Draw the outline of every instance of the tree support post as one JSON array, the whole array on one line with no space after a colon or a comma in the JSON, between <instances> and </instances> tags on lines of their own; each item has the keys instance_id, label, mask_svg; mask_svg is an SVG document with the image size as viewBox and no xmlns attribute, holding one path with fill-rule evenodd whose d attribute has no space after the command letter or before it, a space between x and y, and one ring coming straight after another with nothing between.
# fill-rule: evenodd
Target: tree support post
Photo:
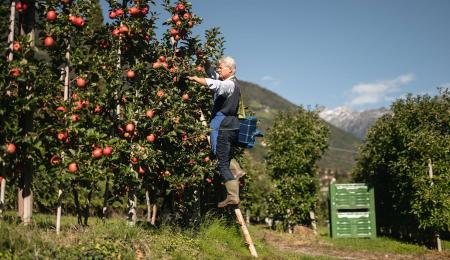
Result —
<instances>
[{"instance_id":1,"label":"tree support post","mask_svg":"<svg viewBox=\"0 0 450 260\"><path fill-rule=\"evenodd\" d=\"M237 207L234 209L236 216L237 220L239 224L241 227L247 246L248 245L250 252L252 256L257 258L258 256L257 252L249 232L248 230L245 222L243 216L239 207Z\"/></svg>"},{"instance_id":2,"label":"tree support post","mask_svg":"<svg viewBox=\"0 0 450 260\"><path fill-rule=\"evenodd\" d=\"M63 192L62 189L59 189L58 192L58 205L57 209L56 226L56 232L58 236L60 234L61 212L62 196Z\"/></svg>"},{"instance_id":3,"label":"tree support post","mask_svg":"<svg viewBox=\"0 0 450 260\"><path fill-rule=\"evenodd\" d=\"M1 170L2 170L2 175L0 177L0 217L2 216L4 208L5 202L5 196L6 184L6 180L3 173L4 173L4 164Z\"/></svg>"},{"instance_id":4,"label":"tree support post","mask_svg":"<svg viewBox=\"0 0 450 260\"><path fill-rule=\"evenodd\" d=\"M436 239L436 244L438 251L438 252L442 252L442 245L440 237L440 234L437 232L434 234ZM428 159L428 163L429 171L428 170L430 181L431 179L431 186L433 186L433 180L432 182L433 174L432 163L431 159Z\"/></svg>"}]
</instances>

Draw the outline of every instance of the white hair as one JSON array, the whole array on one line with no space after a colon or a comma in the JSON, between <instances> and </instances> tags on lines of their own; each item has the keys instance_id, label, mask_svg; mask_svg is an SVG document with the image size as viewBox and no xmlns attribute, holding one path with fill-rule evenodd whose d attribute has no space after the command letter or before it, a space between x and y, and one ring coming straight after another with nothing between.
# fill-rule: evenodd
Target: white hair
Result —
<instances>
[{"instance_id":1,"label":"white hair","mask_svg":"<svg viewBox=\"0 0 450 260\"><path fill-rule=\"evenodd\" d=\"M227 67L233 69L231 70L236 71L236 63L234 59L232 57L228 56L223 56L223 57L219 59L219 64L223 64Z\"/></svg>"}]
</instances>

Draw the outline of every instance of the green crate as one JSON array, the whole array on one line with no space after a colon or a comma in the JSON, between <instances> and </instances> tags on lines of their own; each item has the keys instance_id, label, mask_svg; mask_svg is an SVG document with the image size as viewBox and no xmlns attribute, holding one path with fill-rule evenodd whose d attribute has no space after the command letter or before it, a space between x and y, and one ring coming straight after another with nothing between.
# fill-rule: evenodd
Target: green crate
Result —
<instances>
[{"instance_id":1,"label":"green crate","mask_svg":"<svg viewBox=\"0 0 450 260\"><path fill-rule=\"evenodd\" d=\"M372 238L376 238L375 206L374 201L374 191L365 184L361 183L355 183L353 184L331 184L329 189L330 193L330 233L332 238L359 238L363 237Z\"/></svg>"}]
</instances>

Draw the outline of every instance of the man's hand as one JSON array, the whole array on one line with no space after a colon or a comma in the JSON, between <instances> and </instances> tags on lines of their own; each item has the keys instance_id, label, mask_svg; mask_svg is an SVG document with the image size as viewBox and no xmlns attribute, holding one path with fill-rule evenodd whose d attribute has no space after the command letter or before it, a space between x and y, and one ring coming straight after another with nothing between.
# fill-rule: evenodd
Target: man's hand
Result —
<instances>
[{"instance_id":1,"label":"man's hand","mask_svg":"<svg viewBox=\"0 0 450 260\"><path fill-rule=\"evenodd\" d=\"M200 84L205 86L207 85L206 80L205 78L200 78L196 76L189 76L187 77L190 81L194 81Z\"/></svg>"}]
</instances>

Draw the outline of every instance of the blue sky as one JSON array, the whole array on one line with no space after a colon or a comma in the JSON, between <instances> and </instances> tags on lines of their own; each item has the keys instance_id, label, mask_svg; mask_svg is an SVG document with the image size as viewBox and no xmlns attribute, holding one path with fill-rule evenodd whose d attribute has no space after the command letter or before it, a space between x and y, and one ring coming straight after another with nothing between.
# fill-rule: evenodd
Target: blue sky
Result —
<instances>
[{"instance_id":1,"label":"blue sky","mask_svg":"<svg viewBox=\"0 0 450 260\"><path fill-rule=\"evenodd\" d=\"M436 95L438 86L450 87L450 0L289 0L266 1L248 0L193 0L194 13L204 18L204 22L196 30L200 34L204 29L219 26L226 40L226 54L234 57L238 65L238 78L258 84L275 92L281 96L296 104L306 106L324 105L329 108L345 105L358 110L371 108L388 107L392 101L408 93ZM161 18L167 18L169 14L161 13Z\"/></svg>"}]
</instances>

